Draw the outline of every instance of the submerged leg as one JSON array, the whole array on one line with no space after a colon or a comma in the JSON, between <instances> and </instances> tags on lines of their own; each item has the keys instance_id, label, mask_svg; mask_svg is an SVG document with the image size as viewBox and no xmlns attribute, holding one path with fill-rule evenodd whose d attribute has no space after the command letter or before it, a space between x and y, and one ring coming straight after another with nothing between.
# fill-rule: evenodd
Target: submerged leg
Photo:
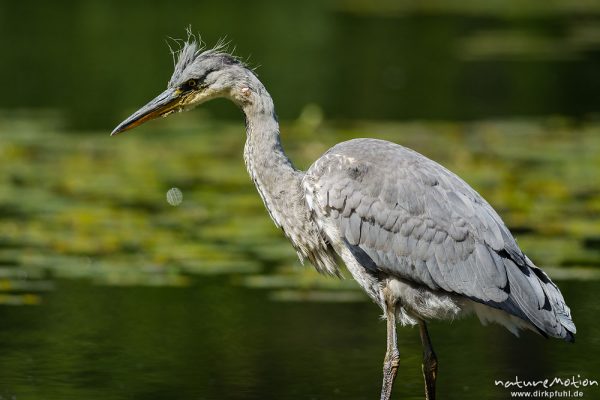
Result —
<instances>
[{"instance_id":1,"label":"submerged leg","mask_svg":"<svg viewBox=\"0 0 600 400\"><path fill-rule=\"evenodd\" d=\"M387 306L386 310L387 328L387 349L383 366L383 382L381 394L381 400L389 400L391 395L393 383L396 375L399 364L399 353L397 347L396 327L395 308L395 304Z\"/></svg>"},{"instance_id":2,"label":"submerged leg","mask_svg":"<svg viewBox=\"0 0 600 400\"><path fill-rule=\"evenodd\" d=\"M420 333L423 349L423 360L422 369L425 382L425 394L427 400L435 400L435 386L437 375L438 364L437 357L433 349L428 332L426 322L419 320Z\"/></svg>"}]
</instances>

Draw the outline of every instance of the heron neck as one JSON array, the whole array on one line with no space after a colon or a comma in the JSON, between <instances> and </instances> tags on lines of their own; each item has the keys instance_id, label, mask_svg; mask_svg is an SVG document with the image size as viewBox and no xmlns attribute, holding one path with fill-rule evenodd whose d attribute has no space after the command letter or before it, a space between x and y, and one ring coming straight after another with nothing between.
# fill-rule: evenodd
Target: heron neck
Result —
<instances>
[{"instance_id":1,"label":"heron neck","mask_svg":"<svg viewBox=\"0 0 600 400\"><path fill-rule=\"evenodd\" d=\"M246 117L247 138L244 151L244 159L248 170L272 219L290 240L296 250L300 260L309 259L320 272L339 275L333 251L328 245L320 231L312 219L312 214L306 203L302 186L303 172L296 170L282 148L279 135L279 127L271 98L260 82L255 78L250 92L244 91L239 93L247 98L239 101Z\"/></svg>"},{"instance_id":2,"label":"heron neck","mask_svg":"<svg viewBox=\"0 0 600 400\"><path fill-rule=\"evenodd\" d=\"M280 141L279 127L271 98L263 87L261 91L253 93L254 99L242 107L246 117L247 138L244 150L244 159L249 173L259 192L266 207L277 226L286 229L285 216L290 207L296 208L297 204L290 204L300 199L300 185L302 173L295 168L285 153Z\"/></svg>"}]
</instances>

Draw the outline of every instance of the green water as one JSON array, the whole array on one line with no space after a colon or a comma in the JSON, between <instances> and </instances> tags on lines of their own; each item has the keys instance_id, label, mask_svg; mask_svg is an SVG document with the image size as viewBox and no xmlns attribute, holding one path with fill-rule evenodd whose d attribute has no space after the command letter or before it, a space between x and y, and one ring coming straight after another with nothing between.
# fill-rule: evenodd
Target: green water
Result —
<instances>
[{"instance_id":1,"label":"green water","mask_svg":"<svg viewBox=\"0 0 600 400\"><path fill-rule=\"evenodd\" d=\"M130 288L91 285L83 282L57 281L55 290L44 297L43 307L0 307L3 328L0 334L1 397L9 399L303 399L356 399L377 398L380 384L382 358L385 351L385 323L377 319L377 308L369 302L335 303L272 302L266 292L245 288L225 278L199 278L193 285L183 288L136 287ZM494 387L494 379L570 377L574 374L597 378L600 362L590 354L590 349L597 348L600 332L594 317L600 311L594 295L600 288L598 282L559 282L573 310L580 334L575 345L548 340L527 333L518 340L499 326L483 328L473 319L431 325L430 331L440 359L439 390L444 399L507 399L509 391ZM417 329L399 329L399 347L402 359L396 386L396 398L422 399L422 379L420 375L420 347ZM587 388L585 398L598 398L598 388Z\"/></svg>"},{"instance_id":2,"label":"green water","mask_svg":"<svg viewBox=\"0 0 600 400\"><path fill-rule=\"evenodd\" d=\"M467 119L497 116L562 114L580 118L597 114L600 108L599 33L600 8L597 1L553 0L456 1L446 0L304 0L301 4L289 1L252 0L151 2L114 0L0 1L0 45L4 62L0 62L3 94L0 98L0 108L50 107L68 114L67 126L73 129L106 129L125 116L125 110L130 110L162 92L173 67L166 38L185 38L188 25L211 46L220 38L227 37L240 57L250 62L273 95L281 119L296 118L306 103L320 104L328 118L345 119ZM215 115L231 118L238 117L234 110L221 102L205 105Z\"/></svg>"}]
</instances>

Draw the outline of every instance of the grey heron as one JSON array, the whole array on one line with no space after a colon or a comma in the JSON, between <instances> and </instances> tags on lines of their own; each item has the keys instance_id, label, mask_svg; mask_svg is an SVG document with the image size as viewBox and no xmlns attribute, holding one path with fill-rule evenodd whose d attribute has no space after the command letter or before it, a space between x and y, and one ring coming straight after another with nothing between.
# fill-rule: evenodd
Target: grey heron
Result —
<instances>
[{"instance_id":1,"label":"grey heron","mask_svg":"<svg viewBox=\"0 0 600 400\"><path fill-rule=\"evenodd\" d=\"M308 259L322 274L341 275L336 259L341 259L352 276L382 310L387 322L387 347L384 360L381 400L390 398L400 359L396 341L396 325L418 325L423 348L422 372L424 377L426 399L434 400L438 363L428 332L426 322L433 319L451 319L473 313L483 322L497 322L516 334L521 329L528 329L544 336L573 341L576 329L559 288L521 250L500 217L488 203L462 179L437 163L414 151L391 142L374 139L356 139L337 144L330 149L305 172L295 168L282 148L278 123L271 97L255 73L237 58L218 48L204 51L193 37L186 41L179 53L167 89L116 127L111 135L131 129L149 120L192 108L213 98L222 97L229 99L241 108L246 120L245 165L271 218L291 242L301 260Z\"/></svg>"}]
</instances>

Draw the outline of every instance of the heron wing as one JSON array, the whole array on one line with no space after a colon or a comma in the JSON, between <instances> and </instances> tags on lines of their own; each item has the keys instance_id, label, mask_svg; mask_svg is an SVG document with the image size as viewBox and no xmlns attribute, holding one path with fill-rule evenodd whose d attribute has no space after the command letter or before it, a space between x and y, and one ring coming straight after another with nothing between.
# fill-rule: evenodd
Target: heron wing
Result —
<instances>
[{"instance_id":1,"label":"heron wing","mask_svg":"<svg viewBox=\"0 0 600 400\"><path fill-rule=\"evenodd\" d=\"M568 309L559 290L541 270L533 265L522 252L499 216L487 202L463 180L437 163L411 150L390 142L372 139L357 139L334 146L308 170L303 182L308 202L317 219L331 221L338 229L341 239L363 266L375 273L382 272L437 290L458 294L507 312L530 322L542 332L556 337L571 338L575 330Z\"/></svg>"}]
</instances>

